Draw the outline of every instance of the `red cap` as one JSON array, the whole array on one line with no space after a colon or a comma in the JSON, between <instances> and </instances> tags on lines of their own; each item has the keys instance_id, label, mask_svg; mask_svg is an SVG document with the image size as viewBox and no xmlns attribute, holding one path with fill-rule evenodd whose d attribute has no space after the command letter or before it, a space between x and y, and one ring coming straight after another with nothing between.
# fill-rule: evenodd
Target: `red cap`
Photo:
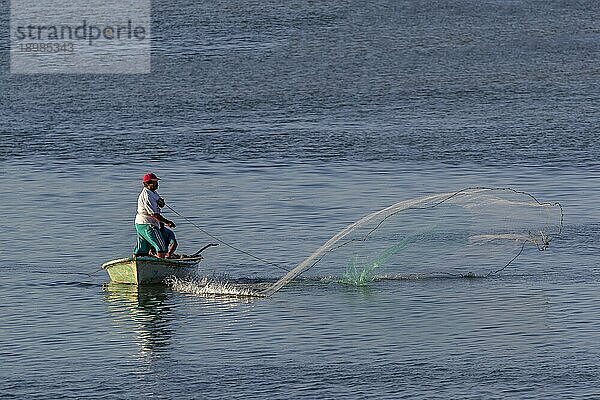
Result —
<instances>
[{"instance_id":1,"label":"red cap","mask_svg":"<svg viewBox=\"0 0 600 400\"><path fill-rule=\"evenodd\" d=\"M144 174L143 181L144 183L154 181L156 181L161 180L153 173L149 173L145 175Z\"/></svg>"}]
</instances>

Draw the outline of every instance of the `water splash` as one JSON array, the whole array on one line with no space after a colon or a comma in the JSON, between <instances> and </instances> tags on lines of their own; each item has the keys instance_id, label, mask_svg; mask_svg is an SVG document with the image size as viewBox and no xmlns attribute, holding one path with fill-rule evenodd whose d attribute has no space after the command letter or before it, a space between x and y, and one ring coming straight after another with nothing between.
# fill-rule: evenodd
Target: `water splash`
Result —
<instances>
[{"instance_id":1,"label":"water splash","mask_svg":"<svg viewBox=\"0 0 600 400\"><path fill-rule=\"evenodd\" d=\"M256 288L251 285L236 284L223 277L213 276L205 276L205 277L182 279L175 277L169 277L164 282L173 290L178 292L200 296L205 296L212 297L216 296L239 297L263 297Z\"/></svg>"},{"instance_id":2,"label":"water splash","mask_svg":"<svg viewBox=\"0 0 600 400\"><path fill-rule=\"evenodd\" d=\"M390 258L412 243L416 242L422 235L416 235L414 236L405 238L398 243L386 249L382 254L372 261L365 263L361 263L359 257L355 256L351 259L347 268L341 280L341 283L358 286L363 286L378 279L374 271L386 263Z\"/></svg>"},{"instance_id":3,"label":"water splash","mask_svg":"<svg viewBox=\"0 0 600 400\"><path fill-rule=\"evenodd\" d=\"M374 270L380 266L376 263L372 263L371 265L360 267L358 259L354 257L349 264L340 282L344 284L358 286L364 286L375 280L376 276Z\"/></svg>"}]
</instances>

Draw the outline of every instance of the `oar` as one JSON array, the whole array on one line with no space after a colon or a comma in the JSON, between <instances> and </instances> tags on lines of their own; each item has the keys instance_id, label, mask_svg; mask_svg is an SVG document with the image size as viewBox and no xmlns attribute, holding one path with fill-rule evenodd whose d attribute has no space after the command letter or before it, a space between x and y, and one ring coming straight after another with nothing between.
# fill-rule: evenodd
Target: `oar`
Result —
<instances>
[{"instance_id":1,"label":"oar","mask_svg":"<svg viewBox=\"0 0 600 400\"><path fill-rule=\"evenodd\" d=\"M203 247L195 253L190 256L190 257L194 257L198 256L206 249L210 247L217 246L220 244L216 243L209 243Z\"/></svg>"}]
</instances>

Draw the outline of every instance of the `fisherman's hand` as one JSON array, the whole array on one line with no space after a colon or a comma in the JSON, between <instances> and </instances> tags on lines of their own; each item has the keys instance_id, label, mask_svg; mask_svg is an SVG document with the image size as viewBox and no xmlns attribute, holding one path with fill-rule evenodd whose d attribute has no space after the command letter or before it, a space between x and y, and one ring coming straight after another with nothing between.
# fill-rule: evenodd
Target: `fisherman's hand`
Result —
<instances>
[{"instance_id":1,"label":"fisherman's hand","mask_svg":"<svg viewBox=\"0 0 600 400\"><path fill-rule=\"evenodd\" d=\"M176 226L176 224L172 221L168 220L166 224L171 228L175 228Z\"/></svg>"},{"instance_id":2,"label":"fisherman's hand","mask_svg":"<svg viewBox=\"0 0 600 400\"><path fill-rule=\"evenodd\" d=\"M163 208L165 205L166 204L163 198L159 198L157 201L157 203L158 207Z\"/></svg>"}]
</instances>

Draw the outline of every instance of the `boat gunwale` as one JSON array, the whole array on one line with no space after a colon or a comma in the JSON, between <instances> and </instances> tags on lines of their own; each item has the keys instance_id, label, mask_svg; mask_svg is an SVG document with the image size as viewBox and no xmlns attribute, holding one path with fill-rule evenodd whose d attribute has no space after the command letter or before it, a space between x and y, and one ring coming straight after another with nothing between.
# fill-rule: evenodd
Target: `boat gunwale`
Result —
<instances>
[{"instance_id":1,"label":"boat gunwale","mask_svg":"<svg viewBox=\"0 0 600 400\"><path fill-rule=\"evenodd\" d=\"M135 257L130 257L112 260L104 263L100 267L105 270L120 263L142 261L152 262L156 262L162 264L166 266L177 267L191 267L199 263L204 257L200 256L186 258L174 259L168 259L149 256Z\"/></svg>"}]
</instances>

